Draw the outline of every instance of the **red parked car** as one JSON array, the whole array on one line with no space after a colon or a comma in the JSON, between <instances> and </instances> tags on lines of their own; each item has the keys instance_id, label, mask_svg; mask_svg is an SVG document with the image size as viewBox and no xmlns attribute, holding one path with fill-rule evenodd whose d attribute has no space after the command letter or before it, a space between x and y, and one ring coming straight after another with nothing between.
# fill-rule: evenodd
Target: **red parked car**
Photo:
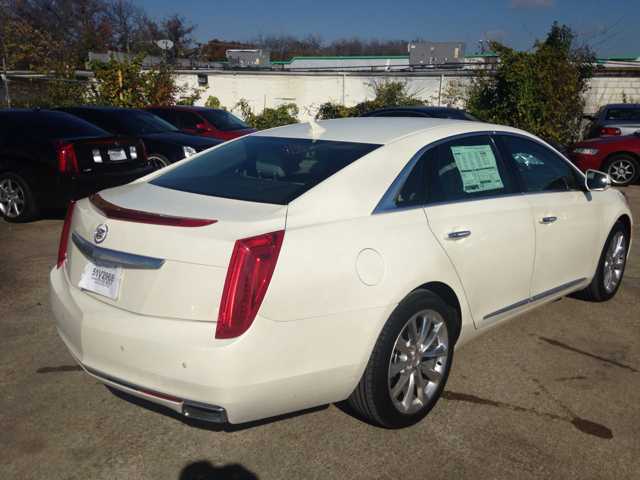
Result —
<instances>
[{"instance_id":1,"label":"red parked car","mask_svg":"<svg viewBox=\"0 0 640 480\"><path fill-rule=\"evenodd\" d=\"M254 129L232 114L222 109L203 107L181 106L151 106L143 109L159 117L183 131L183 132L195 135L216 138L226 141L258 131Z\"/></svg>"},{"instance_id":2,"label":"red parked car","mask_svg":"<svg viewBox=\"0 0 640 480\"><path fill-rule=\"evenodd\" d=\"M640 131L632 135L611 137L603 137L586 140L573 145L568 154L569 158L583 173L588 169L600 170L609 174L612 184L616 186L625 186L635 183L640 175Z\"/></svg>"}]
</instances>

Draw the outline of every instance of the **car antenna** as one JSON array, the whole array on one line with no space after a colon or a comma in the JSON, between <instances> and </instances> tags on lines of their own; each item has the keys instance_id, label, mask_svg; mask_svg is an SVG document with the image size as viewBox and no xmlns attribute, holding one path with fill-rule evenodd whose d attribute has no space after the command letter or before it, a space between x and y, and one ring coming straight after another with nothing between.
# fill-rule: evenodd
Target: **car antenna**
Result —
<instances>
[{"instance_id":1,"label":"car antenna","mask_svg":"<svg viewBox=\"0 0 640 480\"><path fill-rule=\"evenodd\" d=\"M307 132L307 134L312 136L314 138L314 142L322 133L326 131L326 129L322 127L312 119L312 120L309 121L310 128Z\"/></svg>"}]
</instances>

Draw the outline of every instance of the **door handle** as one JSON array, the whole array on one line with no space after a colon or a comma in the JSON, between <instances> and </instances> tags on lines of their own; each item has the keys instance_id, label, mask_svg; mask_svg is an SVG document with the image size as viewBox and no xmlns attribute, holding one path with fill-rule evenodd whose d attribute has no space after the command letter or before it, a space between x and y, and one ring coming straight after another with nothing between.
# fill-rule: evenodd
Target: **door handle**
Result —
<instances>
[{"instance_id":1,"label":"door handle","mask_svg":"<svg viewBox=\"0 0 640 480\"><path fill-rule=\"evenodd\" d=\"M557 219L558 218L554 216L551 216L547 217L543 217L538 219L538 222L541 224L549 224L555 222Z\"/></svg>"},{"instance_id":2,"label":"door handle","mask_svg":"<svg viewBox=\"0 0 640 480\"><path fill-rule=\"evenodd\" d=\"M472 233L469 231L457 231L459 232L454 232L446 234L445 235L445 239L453 240L458 239L469 237Z\"/></svg>"}]
</instances>

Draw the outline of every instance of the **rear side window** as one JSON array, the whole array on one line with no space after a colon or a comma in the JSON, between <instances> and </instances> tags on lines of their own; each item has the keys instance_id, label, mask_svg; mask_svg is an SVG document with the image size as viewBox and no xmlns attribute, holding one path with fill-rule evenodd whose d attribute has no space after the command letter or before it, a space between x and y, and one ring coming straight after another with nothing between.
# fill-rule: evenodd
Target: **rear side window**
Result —
<instances>
[{"instance_id":1,"label":"rear side window","mask_svg":"<svg viewBox=\"0 0 640 480\"><path fill-rule=\"evenodd\" d=\"M570 166L548 149L532 141L519 137L505 135L501 137L515 163L516 176L524 192L573 190L578 189L577 181Z\"/></svg>"},{"instance_id":2,"label":"rear side window","mask_svg":"<svg viewBox=\"0 0 640 480\"><path fill-rule=\"evenodd\" d=\"M149 111L149 112L159 117L169 123L173 125L177 124L175 111L170 109L163 109L155 108Z\"/></svg>"},{"instance_id":3,"label":"rear side window","mask_svg":"<svg viewBox=\"0 0 640 480\"><path fill-rule=\"evenodd\" d=\"M150 183L158 186L191 193L249 201L284 205L290 202L351 163L380 147L380 145L303 139L260 137L243 137L235 141L227 143L154 179Z\"/></svg>"},{"instance_id":4,"label":"rear side window","mask_svg":"<svg viewBox=\"0 0 640 480\"><path fill-rule=\"evenodd\" d=\"M447 142L436 146L431 149L431 170L427 202L431 204L445 202L465 200L508 194L512 191L506 172L495 147L489 136L482 136L466 137Z\"/></svg>"},{"instance_id":5,"label":"rear side window","mask_svg":"<svg viewBox=\"0 0 640 480\"><path fill-rule=\"evenodd\" d=\"M92 137L107 135L107 132L93 125L74 116L64 113L47 111L35 112L30 112L15 112L11 117L19 126L31 136L38 138L50 139Z\"/></svg>"}]
</instances>

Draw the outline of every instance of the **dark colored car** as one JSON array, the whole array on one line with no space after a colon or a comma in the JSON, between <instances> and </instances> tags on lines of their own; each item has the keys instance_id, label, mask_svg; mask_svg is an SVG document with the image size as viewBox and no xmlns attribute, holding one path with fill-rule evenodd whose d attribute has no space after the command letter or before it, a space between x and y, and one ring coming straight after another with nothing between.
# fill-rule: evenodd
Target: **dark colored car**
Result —
<instances>
[{"instance_id":1,"label":"dark colored car","mask_svg":"<svg viewBox=\"0 0 640 480\"><path fill-rule=\"evenodd\" d=\"M364 117L421 117L447 119L474 121L480 122L483 121L463 110L447 107L425 106L413 106L411 107L402 107L388 108L370 111L359 116Z\"/></svg>"},{"instance_id":2,"label":"dark colored car","mask_svg":"<svg viewBox=\"0 0 640 480\"><path fill-rule=\"evenodd\" d=\"M232 114L224 110L220 109L204 107L182 106L153 106L142 109L154 114L188 134L221 139L226 141L258 131L248 125Z\"/></svg>"},{"instance_id":3,"label":"dark colored car","mask_svg":"<svg viewBox=\"0 0 640 480\"><path fill-rule=\"evenodd\" d=\"M584 116L592 122L587 134L587 138L595 138L609 136L621 136L632 135L635 131L640 130L640 104L609 104L599 109L595 116Z\"/></svg>"},{"instance_id":4,"label":"dark colored car","mask_svg":"<svg viewBox=\"0 0 640 480\"><path fill-rule=\"evenodd\" d=\"M95 126L63 112L32 110L0 110L0 214L6 221L18 223L30 221L37 217L42 207L66 207L71 199L83 197L101 190L125 184L154 171L148 163L142 141L136 137L111 135Z\"/></svg>"},{"instance_id":5,"label":"dark colored car","mask_svg":"<svg viewBox=\"0 0 640 480\"><path fill-rule=\"evenodd\" d=\"M217 139L198 137L186 134L157 116L141 110L113 107L60 107L55 109L66 112L93 124L112 134L129 135L135 135L141 138L145 145L150 164L157 168L162 168L170 164L188 157L224 142Z\"/></svg>"},{"instance_id":6,"label":"dark colored car","mask_svg":"<svg viewBox=\"0 0 640 480\"><path fill-rule=\"evenodd\" d=\"M632 135L595 138L576 143L571 148L568 155L570 160L584 173L588 169L600 170L609 174L612 184L616 186L626 186L636 182L640 175L640 132Z\"/></svg>"}]
</instances>

